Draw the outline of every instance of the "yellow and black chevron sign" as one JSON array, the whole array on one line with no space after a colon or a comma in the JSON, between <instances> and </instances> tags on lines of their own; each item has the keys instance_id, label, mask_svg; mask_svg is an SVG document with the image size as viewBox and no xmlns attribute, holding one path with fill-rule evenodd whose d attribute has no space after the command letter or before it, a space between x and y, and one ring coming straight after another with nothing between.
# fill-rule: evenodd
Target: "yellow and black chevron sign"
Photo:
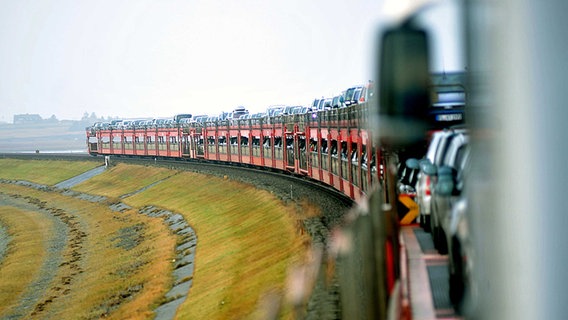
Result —
<instances>
[{"instance_id":1,"label":"yellow and black chevron sign","mask_svg":"<svg viewBox=\"0 0 568 320\"><path fill-rule=\"evenodd\" d=\"M401 225L407 225L411 224L415 221L419 214L419 208L418 204L414 201L412 197L406 194L401 194L398 198L398 213Z\"/></svg>"}]
</instances>

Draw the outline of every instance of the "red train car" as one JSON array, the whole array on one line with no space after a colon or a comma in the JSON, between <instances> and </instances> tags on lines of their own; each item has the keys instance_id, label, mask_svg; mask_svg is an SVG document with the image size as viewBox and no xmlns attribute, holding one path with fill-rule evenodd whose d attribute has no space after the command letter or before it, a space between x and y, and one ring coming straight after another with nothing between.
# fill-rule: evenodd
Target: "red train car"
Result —
<instances>
[{"instance_id":1,"label":"red train car","mask_svg":"<svg viewBox=\"0 0 568 320\"><path fill-rule=\"evenodd\" d=\"M380 150L371 139L371 135L366 128L367 110L366 103L345 108L297 115L279 116L268 118L233 120L222 120L213 122L160 126L131 126L124 128L87 128L87 138L88 150L91 155L106 155L198 159L237 163L286 171L320 181L334 188L356 201L381 182L382 176Z\"/></svg>"}]
</instances>

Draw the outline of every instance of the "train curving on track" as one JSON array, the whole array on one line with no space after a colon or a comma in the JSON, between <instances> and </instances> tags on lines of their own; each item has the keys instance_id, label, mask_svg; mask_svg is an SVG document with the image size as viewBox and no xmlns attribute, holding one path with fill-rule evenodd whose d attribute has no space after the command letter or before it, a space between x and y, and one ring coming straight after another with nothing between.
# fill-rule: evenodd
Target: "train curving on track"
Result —
<instances>
[{"instance_id":1,"label":"train curving on track","mask_svg":"<svg viewBox=\"0 0 568 320\"><path fill-rule=\"evenodd\" d=\"M359 200L384 179L381 162L381 153L367 129L368 110L367 104L363 103L345 108L309 113L250 119L222 120L204 123L196 122L182 124L155 126L133 126L118 129L90 127L86 129L88 150L91 155L111 155L168 159L193 159L240 164L277 170L311 178L330 186L354 200Z\"/></svg>"}]
</instances>

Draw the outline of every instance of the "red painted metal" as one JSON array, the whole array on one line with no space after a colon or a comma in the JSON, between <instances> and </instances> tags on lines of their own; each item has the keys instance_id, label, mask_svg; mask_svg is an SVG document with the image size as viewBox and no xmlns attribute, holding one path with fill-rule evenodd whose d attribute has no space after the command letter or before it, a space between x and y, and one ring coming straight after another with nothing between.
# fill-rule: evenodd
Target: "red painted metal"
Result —
<instances>
[{"instance_id":1,"label":"red painted metal","mask_svg":"<svg viewBox=\"0 0 568 320\"><path fill-rule=\"evenodd\" d=\"M380 166L380 148L372 144L371 133L360 125L366 122L366 107L363 103L355 108L350 108L320 112L313 118L310 114L276 117L268 121L255 119L212 123L205 125L192 124L184 127L158 128L106 129L87 131L87 143L92 154L109 155L123 155L174 158L197 158L228 162L235 162L282 170L309 177L327 184L355 200L361 199L382 180ZM96 137L96 143L89 143L89 137Z\"/></svg>"}]
</instances>

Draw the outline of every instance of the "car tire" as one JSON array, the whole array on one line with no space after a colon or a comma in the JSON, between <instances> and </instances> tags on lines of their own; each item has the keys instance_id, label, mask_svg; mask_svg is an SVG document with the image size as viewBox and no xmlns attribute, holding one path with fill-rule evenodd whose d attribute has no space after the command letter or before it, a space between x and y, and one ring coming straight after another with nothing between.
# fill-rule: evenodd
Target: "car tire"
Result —
<instances>
[{"instance_id":1,"label":"car tire","mask_svg":"<svg viewBox=\"0 0 568 320\"><path fill-rule=\"evenodd\" d=\"M422 215L421 218L420 225L425 232L431 232L431 228L430 215Z\"/></svg>"},{"instance_id":2,"label":"car tire","mask_svg":"<svg viewBox=\"0 0 568 320\"><path fill-rule=\"evenodd\" d=\"M444 230L442 227L438 227L437 234L438 232L438 248L437 246L438 252L442 255L444 255L448 254L448 247L447 238Z\"/></svg>"},{"instance_id":3,"label":"car tire","mask_svg":"<svg viewBox=\"0 0 568 320\"><path fill-rule=\"evenodd\" d=\"M452 240L452 249L451 260L449 264L449 297L452 304L455 310L459 314L461 314L463 306L463 300L465 293L465 283L463 275L463 262L461 254L461 246L457 238L453 237Z\"/></svg>"},{"instance_id":4,"label":"car tire","mask_svg":"<svg viewBox=\"0 0 568 320\"><path fill-rule=\"evenodd\" d=\"M431 212L430 217L430 224L431 234L433 242L435 249L439 251L440 245L440 229L439 227L436 223L436 218Z\"/></svg>"}]
</instances>

